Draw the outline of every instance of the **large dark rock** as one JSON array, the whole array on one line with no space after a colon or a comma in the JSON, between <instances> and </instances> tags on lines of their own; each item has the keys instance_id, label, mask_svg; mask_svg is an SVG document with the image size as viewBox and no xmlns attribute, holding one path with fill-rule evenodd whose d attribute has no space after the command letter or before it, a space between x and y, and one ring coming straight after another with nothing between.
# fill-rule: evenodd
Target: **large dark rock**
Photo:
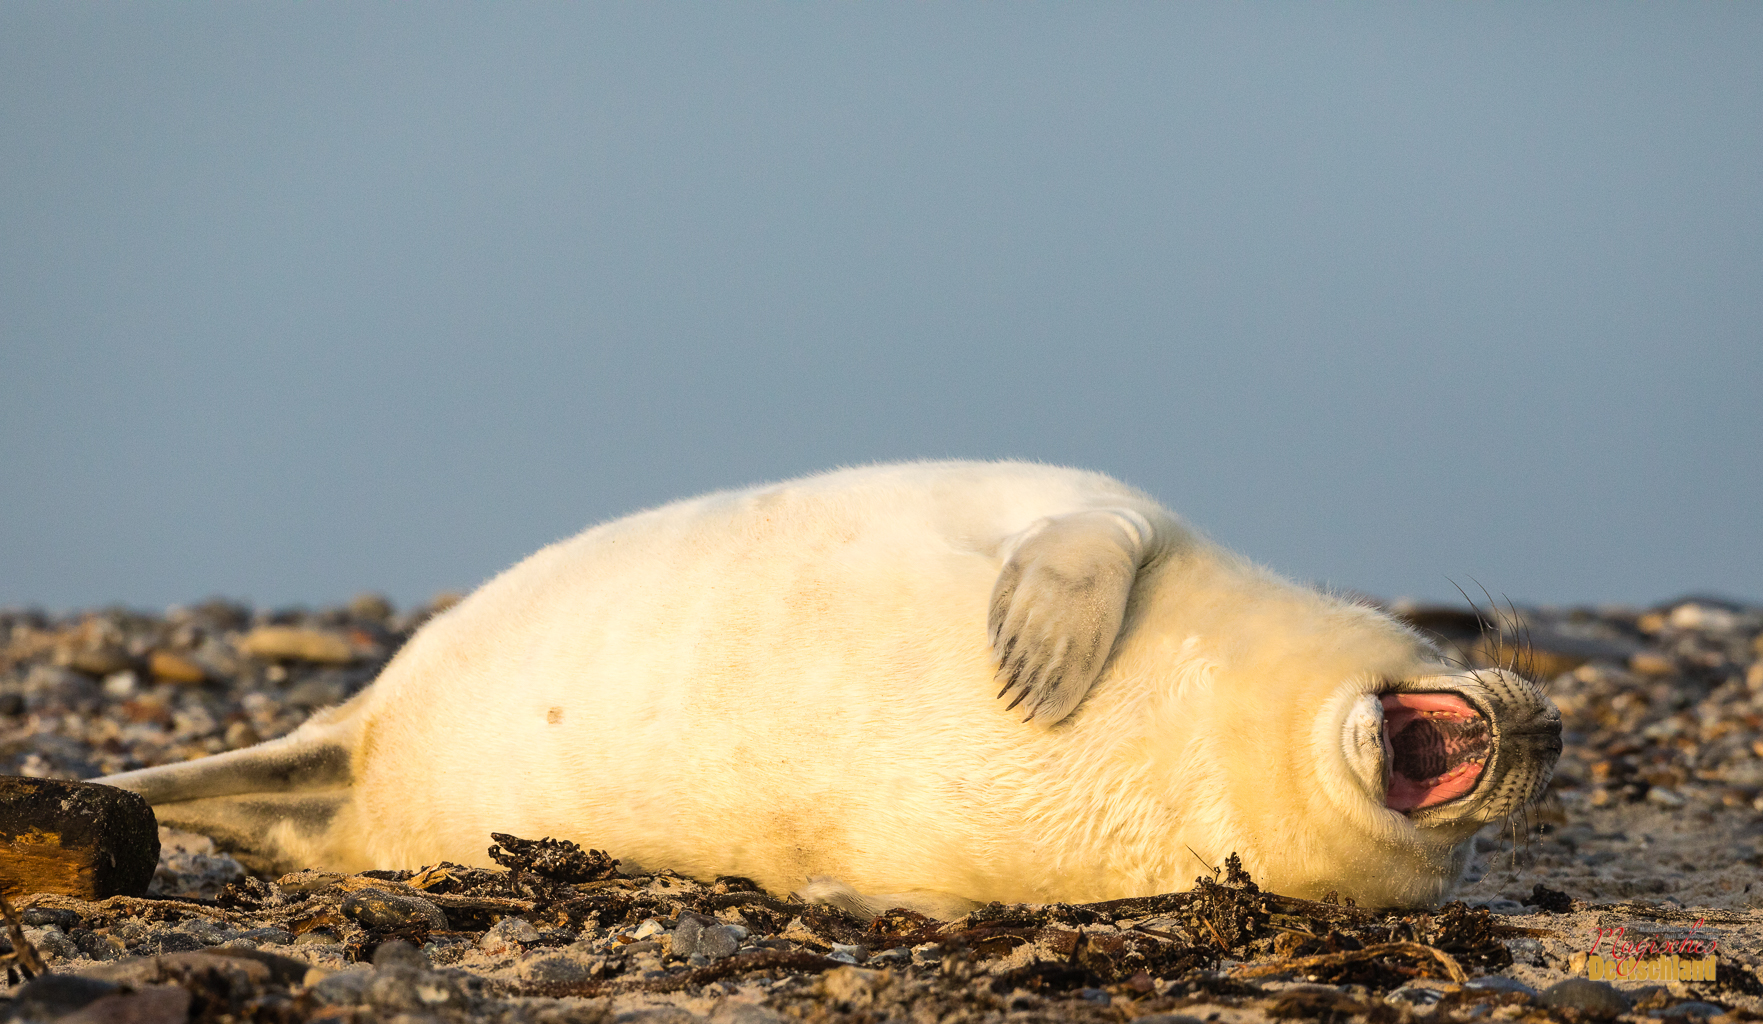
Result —
<instances>
[{"instance_id":1,"label":"large dark rock","mask_svg":"<svg viewBox=\"0 0 1763 1024\"><path fill-rule=\"evenodd\" d=\"M0 775L0 885L9 899L32 893L53 893L97 901L115 895L142 895L152 879L159 857L158 825L151 808L141 796L110 786L61 780Z\"/></svg>"}]
</instances>

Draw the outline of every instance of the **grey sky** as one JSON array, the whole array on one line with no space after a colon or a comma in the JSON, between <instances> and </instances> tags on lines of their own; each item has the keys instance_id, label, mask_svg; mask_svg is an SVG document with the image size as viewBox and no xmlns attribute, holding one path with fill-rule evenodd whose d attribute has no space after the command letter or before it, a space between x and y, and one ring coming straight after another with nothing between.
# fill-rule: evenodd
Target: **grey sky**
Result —
<instances>
[{"instance_id":1,"label":"grey sky","mask_svg":"<svg viewBox=\"0 0 1763 1024\"><path fill-rule=\"evenodd\" d=\"M538 547L595 521L705 490L885 458L1015 456L1103 469L1149 489L1217 538L1290 575L1381 594L1445 598L1471 577L1522 602L1650 602L1692 589L1763 598L1763 5L1749 4L1543 5L300 5L7 3L0 23L0 604L161 606L221 593L269 604L334 602L376 588L404 603L478 582Z\"/></svg>"}]
</instances>

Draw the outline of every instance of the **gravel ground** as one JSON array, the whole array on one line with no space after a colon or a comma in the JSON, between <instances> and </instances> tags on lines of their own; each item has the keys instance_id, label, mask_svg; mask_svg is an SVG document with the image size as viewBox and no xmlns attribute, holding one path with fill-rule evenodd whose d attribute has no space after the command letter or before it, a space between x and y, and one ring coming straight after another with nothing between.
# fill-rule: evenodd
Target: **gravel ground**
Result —
<instances>
[{"instance_id":1,"label":"gravel ground","mask_svg":"<svg viewBox=\"0 0 1763 1024\"><path fill-rule=\"evenodd\" d=\"M1485 831L1463 902L1424 914L1360 911L1350 899L1316 904L1264 893L1226 864L1194 892L1081 907L990 907L948 925L896 913L871 925L758 890L745 880L624 876L590 852L498 839L503 872L439 865L424 871L259 878L203 837L167 833L150 898L88 902L42 895L21 898L21 932L50 970L29 982L16 967L1 981L0 1020L169 1021L195 1020L614 1021L632 1024L1128 1020L1411 1019L1763 1019L1763 609L1689 598L1654 609L1507 609L1484 622L1463 610L1395 604L1391 610L1436 635L1450 655L1472 664L1511 663L1544 680L1563 713L1566 747L1549 796L1527 821ZM279 735L366 685L434 607L401 613L371 595L336 610L263 612L220 601L154 616L119 609L57 618L32 611L0 611L0 773L79 779L218 752ZM1652 959L1665 944L1688 955L1717 963L1713 980L1623 979L1595 984L1607 956Z\"/></svg>"}]
</instances>

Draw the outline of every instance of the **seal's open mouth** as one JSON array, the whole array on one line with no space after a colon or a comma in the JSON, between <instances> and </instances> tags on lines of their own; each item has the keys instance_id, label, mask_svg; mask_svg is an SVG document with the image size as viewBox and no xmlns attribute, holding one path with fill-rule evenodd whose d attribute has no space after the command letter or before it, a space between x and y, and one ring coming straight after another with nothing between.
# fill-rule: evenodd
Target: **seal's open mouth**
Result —
<instances>
[{"instance_id":1,"label":"seal's open mouth","mask_svg":"<svg viewBox=\"0 0 1763 1024\"><path fill-rule=\"evenodd\" d=\"M1490 754L1490 735L1487 721L1459 695L1446 692L1423 693L1381 693L1380 697L1383 716L1382 739L1387 780L1385 806L1403 812L1435 806L1463 796L1473 790Z\"/></svg>"}]
</instances>

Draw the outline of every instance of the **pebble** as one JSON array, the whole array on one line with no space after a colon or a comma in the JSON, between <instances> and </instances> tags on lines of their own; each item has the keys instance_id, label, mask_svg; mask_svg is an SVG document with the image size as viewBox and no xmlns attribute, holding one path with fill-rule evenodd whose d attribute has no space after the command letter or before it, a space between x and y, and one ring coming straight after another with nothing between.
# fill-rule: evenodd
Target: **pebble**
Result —
<instances>
[{"instance_id":1,"label":"pebble","mask_svg":"<svg viewBox=\"0 0 1763 1024\"><path fill-rule=\"evenodd\" d=\"M1687 1001L1663 1010L1653 1012L1651 1016L1672 1019L1704 1018L1720 1016L1727 1012L1724 1008L1706 1002L1696 1001Z\"/></svg>"},{"instance_id":2,"label":"pebble","mask_svg":"<svg viewBox=\"0 0 1763 1024\"><path fill-rule=\"evenodd\" d=\"M1668 809L1675 809L1683 807L1686 803L1685 798L1671 789L1661 786L1651 786L1647 793L1647 801Z\"/></svg>"},{"instance_id":3,"label":"pebble","mask_svg":"<svg viewBox=\"0 0 1763 1024\"><path fill-rule=\"evenodd\" d=\"M48 961L53 962L75 958L79 955L79 950L72 940L57 927L49 926L38 929L26 928L25 933L27 938Z\"/></svg>"},{"instance_id":4,"label":"pebble","mask_svg":"<svg viewBox=\"0 0 1763 1024\"><path fill-rule=\"evenodd\" d=\"M1498 975L1490 975L1469 980L1465 985L1467 989L1521 994L1533 998L1539 997L1538 990L1518 980Z\"/></svg>"},{"instance_id":5,"label":"pebble","mask_svg":"<svg viewBox=\"0 0 1763 1024\"><path fill-rule=\"evenodd\" d=\"M708 919L695 914L681 914L678 922L673 931L669 952L671 956L682 960L688 959L698 952L698 944Z\"/></svg>"},{"instance_id":6,"label":"pebble","mask_svg":"<svg viewBox=\"0 0 1763 1024\"><path fill-rule=\"evenodd\" d=\"M537 943L542 939L539 930L529 922L519 917L505 917L488 929L480 939L478 944L488 955L503 956L518 954L524 951L525 947Z\"/></svg>"},{"instance_id":7,"label":"pebble","mask_svg":"<svg viewBox=\"0 0 1763 1024\"><path fill-rule=\"evenodd\" d=\"M433 972L401 967L377 969L366 991L366 1000L381 1010L430 1010L462 1002L462 995L457 986L449 977Z\"/></svg>"},{"instance_id":8,"label":"pebble","mask_svg":"<svg viewBox=\"0 0 1763 1024\"><path fill-rule=\"evenodd\" d=\"M40 927L54 926L64 931L70 931L78 927L82 921L81 915L76 911L65 909L32 906L23 909L19 915L23 925Z\"/></svg>"},{"instance_id":9,"label":"pebble","mask_svg":"<svg viewBox=\"0 0 1763 1024\"><path fill-rule=\"evenodd\" d=\"M207 677L207 671L203 666L191 659L171 651L155 650L148 655L147 669L154 678L178 683L195 684L204 682Z\"/></svg>"},{"instance_id":10,"label":"pebble","mask_svg":"<svg viewBox=\"0 0 1763 1024\"><path fill-rule=\"evenodd\" d=\"M186 1024L192 999L190 991L185 988L167 985L155 985L124 993L119 992L101 997L76 1013L60 1018L61 1024Z\"/></svg>"},{"instance_id":11,"label":"pebble","mask_svg":"<svg viewBox=\"0 0 1763 1024\"><path fill-rule=\"evenodd\" d=\"M401 929L424 924L434 930L447 930L447 921L441 909L427 899L371 887L357 890L344 899L341 908L343 915L368 928L387 930Z\"/></svg>"},{"instance_id":12,"label":"pebble","mask_svg":"<svg viewBox=\"0 0 1763 1024\"><path fill-rule=\"evenodd\" d=\"M869 951L861 946L847 945L841 942L834 942L832 955L835 960L844 957L851 957L846 963L855 963L859 964L869 959Z\"/></svg>"},{"instance_id":13,"label":"pebble","mask_svg":"<svg viewBox=\"0 0 1763 1024\"><path fill-rule=\"evenodd\" d=\"M371 967L329 974L311 988L310 993L313 999L320 1004L348 1006L357 1005L364 1001L369 988L375 979Z\"/></svg>"},{"instance_id":14,"label":"pebble","mask_svg":"<svg viewBox=\"0 0 1763 1024\"><path fill-rule=\"evenodd\" d=\"M869 1003L886 978L881 971L849 966L843 966L826 972L820 980L820 991L828 1000L860 1006Z\"/></svg>"},{"instance_id":15,"label":"pebble","mask_svg":"<svg viewBox=\"0 0 1763 1024\"><path fill-rule=\"evenodd\" d=\"M698 938L695 952L713 961L733 955L739 948L741 940L747 936L748 932L744 927L724 924L705 928Z\"/></svg>"},{"instance_id":16,"label":"pebble","mask_svg":"<svg viewBox=\"0 0 1763 1024\"><path fill-rule=\"evenodd\" d=\"M322 664L346 664L355 660L355 650L345 637L325 630L285 626L259 626L242 637L235 643L241 653L255 658L311 662Z\"/></svg>"},{"instance_id":17,"label":"pebble","mask_svg":"<svg viewBox=\"0 0 1763 1024\"><path fill-rule=\"evenodd\" d=\"M1541 1001L1551 1007L1577 1010L1598 1018L1613 1017L1628 1011L1631 1002L1624 995L1608 983L1584 978L1570 978L1550 986L1540 994Z\"/></svg>"},{"instance_id":18,"label":"pebble","mask_svg":"<svg viewBox=\"0 0 1763 1024\"><path fill-rule=\"evenodd\" d=\"M1385 997L1386 1001L1402 1004L1418 1008L1428 1008L1439 1002L1443 995L1442 990L1427 984L1410 982L1387 993Z\"/></svg>"},{"instance_id":19,"label":"pebble","mask_svg":"<svg viewBox=\"0 0 1763 1024\"><path fill-rule=\"evenodd\" d=\"M579 958L562 954L548 953L534 956L522 961L516 968L517 975L523 979L540 985L561 988L586 985L592 982L594 975L594 964Z\"/></svg>"},{"instance_id":20,"label":"pebble","mask_svg":"<svg viewBox=\"0 0 1763 1024\"><path fill-rule=\"evenodd\" d=\"M12 999L12 1011L19 1017L27 1019L57 1016L82 1008L102 997L118 991L120 987L114 983L70 974L50 973L31 979L18 989Z\"/></svg>"},{"instance_id":21,"label":"pebble","mask_svg":"<svg viewBox=\"0 0 1763 1024\"><path fill-rule=\"evenodd\" d=\"M428 958L414 945L403 940L394 939L381 943L375 948L372 959L375 967L405 967L415 969L426 969L430 966Z\"/></svg>"}]
</instances>

